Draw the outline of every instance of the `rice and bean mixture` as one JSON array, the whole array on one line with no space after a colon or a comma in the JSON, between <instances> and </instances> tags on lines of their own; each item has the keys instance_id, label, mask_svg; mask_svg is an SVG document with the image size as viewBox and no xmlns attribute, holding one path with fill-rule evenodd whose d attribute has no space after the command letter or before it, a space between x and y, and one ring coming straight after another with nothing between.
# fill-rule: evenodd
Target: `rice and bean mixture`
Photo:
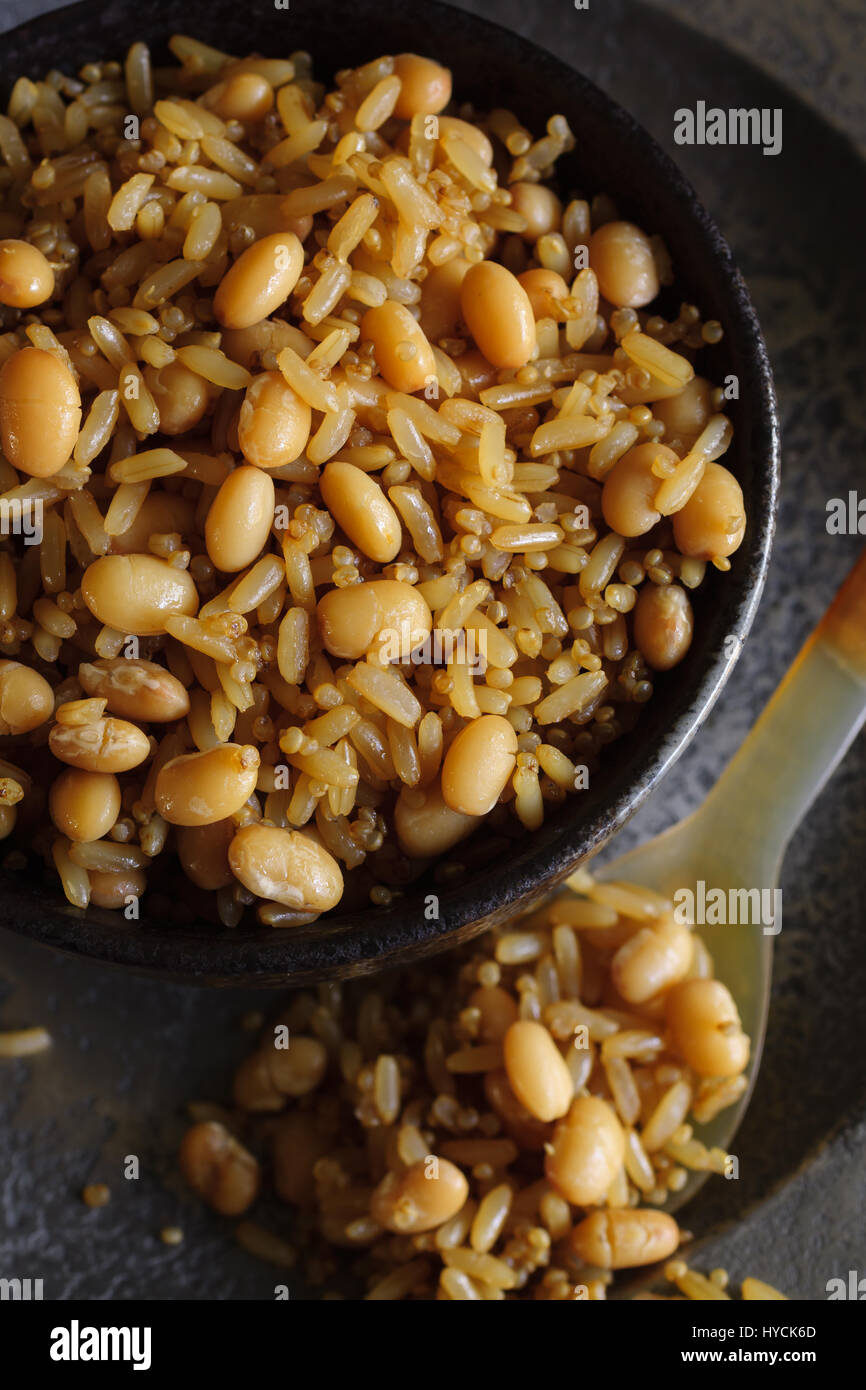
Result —
<instances>
[{"instance_id":1,"label":"rice and bean mixture","mask_svg":"<svg viewBox=\"0 0 866 1390\"><path fill-rule=\"evenodd\" d=\"M580 869L562 895L442 960L360 984L328 984L296 994L237 1070L230 1107L195 1102L179 1155L182 1172L193 1189L223 1216L244 1216L235 1234L247 1250L288 1269L298 1264L308 1285L325 1295L395 1300L603 1299L617 1271L667 1261L667 1274L687 1298L726 1298L722 1275L709 1279L688 1269L677 1252L687 1236L663 1206L695 1170L726 1174L730 1157L694 1132L744 1094L750 1047L730 991L714 977L713 962L699 937L675 919L670 903L649 889L623 883L600 883ZM292 1221L246 1217L263 1192L292 1208ZM756 1280L743 1297L782 1297Z\"/></svg>"},{"instance_id":2,"label":"rice and bean mixture","mask_svg":"<svg viewBox=\"0 0 866 1390\"><path fill-rule=\"evenodd\" d=\"M236 926L248 908L273 927L309 922L341 901L382 903L493 813L529 831L594 773L605 745L632 727L659 673L683 660L694 626L690 597L711 565L725 571L745 529L742 489L721 462L733 435L720 390L694 370L693 358L722 331L689 303L667 320L652 305L673 275L663 244L621 216L608 197L552 188L556 162L576 141L562 114L530 133L513 112L455 105L449 71L418 55L387 56L337 76L331 91L313 78L310 55L238 59L180 35L169 43L177 65L155 69L142 42L119 61L17 80L0 124L0 805L0 830L40 852L72 905L124 909L162 879L167 918ZM153 866L182 867L181 887Z\"/></svg>"}]
</instances>

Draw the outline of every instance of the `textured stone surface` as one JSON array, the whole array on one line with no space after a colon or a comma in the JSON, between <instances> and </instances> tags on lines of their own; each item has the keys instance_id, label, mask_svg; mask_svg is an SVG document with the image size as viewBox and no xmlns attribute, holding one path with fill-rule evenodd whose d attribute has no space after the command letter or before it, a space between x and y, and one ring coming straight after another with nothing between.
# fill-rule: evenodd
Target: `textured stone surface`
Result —
<instances>
[{"instance_id":1,"label":"textured stone surface","mask_svg":"<svg viewBox=\"0 0 866 1390\"><path fill-rule=\"evenodd\" d=\"M862 84L865 14L852 0L766 0L704 0L698 16L688 0L668 0L665 7L703 30L674 26L665 14L618 0L594 1L585 13L553 0L529 8L512 0L490 0L467 7L518 30L578 66L638 117L680 163L732 245L754 295L775 367L785 439L783 505L771 576L751 638L720 702L699 737L617 842L617 851L661 829L695 807L744 736L857 553L858 541L826 536L825 501L863 483L864 374L862 253L855 228L842 230L844 208L863 173L843 139L819 120L825 114L862 146L866 140ZM228 1067L247 1045L237 1019L262 996L208 994L108 976L5 935L0 945L3 1026L45 1022L57 1037L53 1054L3 1067L0 1116L4 1161L0 1176L0 1274L45 1278L46 1297L253 1298L270 1296L275 1276L230 1245L222 1222L199 1209L170 1178L170 1161L186 1097L223 1095ZM866 1093L859 1021L866 974L862 941L862 900L866 857L865 750L862 736L795 838L784 868L785 926L778 942L769 1035L755 1095L736 1143L741 1180L708 1184L689 1207L686 1222L703 1244L701 1264L761 1275L801 1299L822 1299L828 1278L866 1267L863 1232ZM673 143L673 111L702 99L719 106L783 107L784 151L774 160L750 148L677 149ZM115 1196L109 1208L89 1213L77 1197L86 1180L108 1180ZM724 39L804 93L808 106L747 62L716 45ZM0 0L0 29L47 6ZM188 1240L177 1250L161 1246L157 1232L165 1223L183 1224ZM137 1184L122 1182L119 1161L129 1152L141 1155L143 1175Z\"/></svg>"}]
</instances>

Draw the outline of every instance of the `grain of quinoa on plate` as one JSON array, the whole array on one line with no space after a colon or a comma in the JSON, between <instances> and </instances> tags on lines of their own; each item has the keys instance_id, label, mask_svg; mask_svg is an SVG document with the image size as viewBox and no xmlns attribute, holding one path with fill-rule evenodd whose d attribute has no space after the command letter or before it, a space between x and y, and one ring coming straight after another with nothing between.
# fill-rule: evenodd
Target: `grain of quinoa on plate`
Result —
<instances>
[{"instance_id":1,"label":"grain of quinoa on plate","mask_svg":"<svg viewBox=\"0 0 866 1390\"><path fill-rule=\"evenodd\" d=\"M575 141L564 115L529 133L513 112L464 106L443 66L412 53L337 73L332 90L315 80L310 55L237 59L180 35L169 43L177 65L154 69L143 42L118 61L16 82L0 126L0 498L9 515L38 517L39 537L4 534L0 547L0 712L6 785L0 828L41 854L73 906L127 909L146 892L157 916L236 927L248 908L273 927L308 922L339 904L382 903L485 821L532 830L603 765L603 747L634 725L655 679L685 657L695 628L690 597L710 564L724 571L745 530L742 490L721 462L733 434L719 391L692 362L722 331L688 303L667 320L655 300L673 274L660 240L622 218L604 193L587 200L554 169Z\"/></svg>"}]
</instances>

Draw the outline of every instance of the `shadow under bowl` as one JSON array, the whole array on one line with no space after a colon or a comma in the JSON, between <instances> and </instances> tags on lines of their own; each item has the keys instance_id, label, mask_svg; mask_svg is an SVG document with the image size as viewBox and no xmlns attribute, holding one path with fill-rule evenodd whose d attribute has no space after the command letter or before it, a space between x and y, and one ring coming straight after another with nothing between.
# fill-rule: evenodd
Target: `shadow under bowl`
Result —
<instances>
[{"instance_id":1,"label":"shadow under bowl","mask_svg":"<svg viewBox=\"0 0 866 1390\"><path fill-rule=\"evenodd\" d=\"M490 863L474 866L449 886L427 872L390 906L336 912L308 926L282 930L257 927L232 931L184 927L146 916L128 924L118 913L70 908L55 887L25 873L0 873L0 925L81 957L168 979L220 986L285 986L372 973L457 945L535 901L612 836L652 790L698 730L727 678L753 620L765 578L773 535L779 472L779 432L770 364L751 299L724 239L673 162L630 115L574 69L544 50L490 22L431 0L407 8L400 0L327 0L320 6L283 10L227 4L222 0L173 0L143 12L137 27L126 4L85 1L26 23L3 37L0 95L6 98L17 75L39 76L52 66L73 71L89 60L121 58L134 38L147 40L158 62L167 59L166 40L175 32L191 34L226 51L280 56L306 48L321 79L385 53L422 50L452 68L458 101L471 101L480 110L511 107L532 132L542 132L551 113L564 113L577 137L576 149L556 162L557 184L564 197L610 193L622 213L666 241L677 280L667 302L675 312L680 300L697 303L704 318L722 322L723 342L704 351L702 370L716 382L735 376L740 396L730 407L736 433L726 460L741 481L749 520L744 541L725 576L712 569L695 597L695 638L689 654L675 671L655 680L655 693L632 732L609 746L590 787L547 816L543 827L529 835L517 827L513 838ZM425 900L431 892L438 897L438 916L425 917Z\"/></svg>"}]
</instances>

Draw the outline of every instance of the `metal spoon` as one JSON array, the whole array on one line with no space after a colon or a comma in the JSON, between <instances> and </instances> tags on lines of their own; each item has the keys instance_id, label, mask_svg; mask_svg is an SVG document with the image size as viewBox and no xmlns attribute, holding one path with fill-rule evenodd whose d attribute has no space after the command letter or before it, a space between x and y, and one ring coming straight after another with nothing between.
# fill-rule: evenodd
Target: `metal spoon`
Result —
<instances>
[{"instance_id":1,"label":"metal spoon","mask_svg":"<svg viewBox=\"0 0 866 1390\"><path fill-rule=\"evenodd\" d=\"M691 890L700 908L700 886L723 889L730 902L729 889L764 890L763 907L773 903L785 851L799 825L866 719L866 557L863 553L745 740L701 806L685 820L598 870L599 880L622 880L651 887L689 907L681 890ZM738 1101L696 1132L702 1142L728 1150L747 1107L760 1061L770 997L773 940L783 923L765 910L749 925L695 925L714 959L716 976L730 988L752 1043L748 1089ZM693 1195L709 1175L693 1172L684 1188L669 1199L668 1210L676 1210Z\"/></svg>"}]
</instances>

